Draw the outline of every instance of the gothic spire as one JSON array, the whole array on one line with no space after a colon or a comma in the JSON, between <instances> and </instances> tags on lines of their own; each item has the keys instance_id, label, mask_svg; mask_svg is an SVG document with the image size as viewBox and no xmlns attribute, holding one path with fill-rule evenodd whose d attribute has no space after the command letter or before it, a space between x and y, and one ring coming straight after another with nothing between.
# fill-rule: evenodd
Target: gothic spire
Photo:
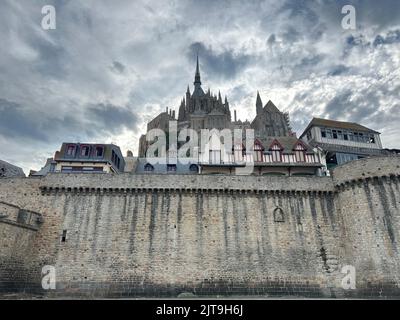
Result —
<instances>
[{"instance_id":1,"label":"gothic spire","mask_svg":"<svg viewBox=\"0 0 400 320\"><path fill-rule=\"evenodd\" d=\"M225 97L225 103L224 103L226 111L230 114L230 109L229 105L226 94Z\"/></svg>"},{"instance_id":2,"label":"gothic spire","mask_svg":"<svg viewBox=\"0 0 400 320\"><path fill-rule=\"evenodd\" d=\"M257 115L262 113L262 111L263 107L261 98L258 91L257 92L256 107L256 113Z\"/></svg>"},{"instance_id":3,"label":"gothic spire","mask_svg":"<svg viewBox=\"0 0 400 320\"><path fill-rule=\"evenodd\" d=\"M184 99L182 99L181 104L179 108L178 119L179 121L183 121L185 117L185 106Z\"/></svg>"},{"instance_id":4,"label":"gothic spire","mask_svg":"<svg viewBox=\"0 0 400 320\"><path fill-rule=\"evenodd\" d=\"M194 84L195 86L198 85L200 86L201 84L201 80L199 68L199 59L197 54L196 72L195 75L195 79Z\"/></svg>"}]
</instances>

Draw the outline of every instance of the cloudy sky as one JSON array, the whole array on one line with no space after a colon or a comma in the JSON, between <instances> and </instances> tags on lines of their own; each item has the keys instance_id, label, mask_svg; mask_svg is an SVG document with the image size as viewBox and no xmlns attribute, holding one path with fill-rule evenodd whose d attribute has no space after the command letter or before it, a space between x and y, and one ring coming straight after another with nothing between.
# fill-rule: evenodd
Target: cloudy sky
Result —
<instances>
[{"instance_id":1,"label":"cloudy sky","mask_svg":"<svg viewBox=\"0 0 400 320\"><path fill-rule=\"evenodd\" d=\"M137 152L138 139L148 121L167 107L177 108L188 84L193 85L196 53L199 51L203 88L227 95L232 109L237 109L239 119L254 118L256 93L258 89L265 104L270 99L283 111L289 111L294 130L300 134L313 116L358 122L381 132L384 147L400 148L400 32L400 0L321 1L293 0L269 1L202 1L76 0L0 0L0 159L22 166L26 173L31 169L39 169L65 141L118 143L124 151ZM43 5L54 5L57 14L56 30L43 30L41 26ZM347 4L352 4L356 9L356 30L344 30L341 23L343 16L340 9Z\"/></svg>"}]
</instances>

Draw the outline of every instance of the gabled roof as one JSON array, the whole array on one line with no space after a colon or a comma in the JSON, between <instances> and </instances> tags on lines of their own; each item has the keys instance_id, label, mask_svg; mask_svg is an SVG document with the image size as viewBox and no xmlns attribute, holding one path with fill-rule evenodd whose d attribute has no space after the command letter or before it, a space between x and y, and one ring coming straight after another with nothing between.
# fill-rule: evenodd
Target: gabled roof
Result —
<instances>
[{"instance_id":1,"label":"gabled roof","mask_svg":"<svg viewBox=\"0 0 400 320\"><path fill-rule=\"evenodd\" d=\"M270 99L267 104L264 106L264 110L270 112L279 112L279 113L281 112L274 104Z\"/></svg>"},{"instance_id":2,"label":"gabled roof","mask_svg":"<svg viewBox=\"0 0 400 320\"><path fill-rule=\"evenodd\" d=\"M315 126L319 127L323 127L334 128L351 130L367 132L376 133L380 134L380 133L357 123L333 120L320 118L316 118L314 117L306 128L301 135L300 138L310 129Z\"/></svg>"},{"instance_id":3,"label":"gabled roof","mask_svg":"<svg viewBox=\"0 0 400 320\"><path fill-rule=\"evenodd\" d=\"M284 149L286 148L276 139L274 139L270 144L269 142L269 147L267 148L271 149L276 145L278 145L282 151Z\"/></svg>"},{"instance_id":4,"label":"gabled roof","mask_svg":"<svg viewBox=\"0 0 400 320\"><path fill-rule=\"evenodd\" d=\"M259 144L257 145L261 146L262 150L266 149L265 148L263 144L260 140L261 139L256 138L254 142L254 144Z\"/></svg>"}]
</instances>

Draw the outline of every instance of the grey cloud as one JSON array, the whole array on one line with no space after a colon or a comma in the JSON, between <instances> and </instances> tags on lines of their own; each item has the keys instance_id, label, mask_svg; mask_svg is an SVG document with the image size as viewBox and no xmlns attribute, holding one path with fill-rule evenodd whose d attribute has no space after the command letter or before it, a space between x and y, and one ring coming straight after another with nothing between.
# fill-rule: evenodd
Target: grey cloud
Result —
<instances>
[{"instance_id":1,"label":"grey cloud","mask_svg":"<svg viewBox=\"0 0 400 320\"><path fill-rule=\"evenodd\" d=\"M361 123L366 120L370 117L374 115L379 109L379 100L375 93L370 91L367 89L360 93L367 99L360 99L354 96L353 90L347 90L339 94L329 101L326 105L324 111L324 115L328 118L334 119L338 117L338 115L342 117L344 116L346 120Z\"/></svg>"},{"instance_id":2,"label":"grey cloud","mask_svg":"<svg viewBox=\"0 0 400 320\"><path fill-rule=\"evenodd\" d=\"M329 71L327 75L330 76L337 76L345 74L350 71L350 68L344 65L340 64L340 65L333 66L330 71Z\"/></svg>"},{"instance_id":3,"label":"grey cloud","mask_svg":"<svg viewBox=\"0 0 400 320\"><path fill-rule=\"evenodd\" d=\"M338 114L346 114L349 110L347 109L351 108L350 101L351 95L352 97L352 91L350 90L346 90L348 91L343 92L336 96L327 103L325 107L324 112L327 118L333 118Z\"/></svg>"},{"instance_id":4,"label":"grey cloud","mask_svg":"<svg viewBox=\"0 0 400 320\"><path fill-rule=\"evenodd\" d=\"M400 43L400 30L391 30L385 35L387 36L378 35L376 36L374 42L373 40L373 45L375 46L382 45L398 43Z\"/></svg>"},{"instance_id":5,"label":"grey cloud","mask_svg":"<svg viewBox=\"0 0 400 320\"><path fill-rule=\"evenodd\" d=\"M290 13L290 17L293 18L301 17L304 21L312 24L316 24L319 20L318 14L314 11L312 7L316 4L314 2L314 5L311 1L305 0L286 0L288 1L284 2L280 10L282 12L287 11Z\"/></svg>"},{"instance_id":6,"label":"grey cloud","mask_svg":"<svg viewBox=\"0 0 400 320\"><path fill-rule=\"evenodd\" d=\"M137 115L128 109L112 105L113 104L105 104L101 103L88 107L86 113L89 121L96 124L105 131L115 133L123 127L131 129L135 129L138 123L139 119Z\"/></svg>"},{"instance_id":7,"label":"grey cloud","mask_svg":"<svg viewBox=\"0 0 400 320\"><path fill-rule=\"evenodd\" d=\"M6 137L17 138L21 137L39 140L47 140L46 133L42 131L40 127L39 127L33 122L31 117L24 110L21 105L4 99L0 99L0 134Z\"/></svg>"},{"instance_id":8,"label":"grey cloud","mask_svg":"<svg viewBox=\"0 0 400 320\"><path fill-rule=\"evenodd\" d=\"M208 74L214 77L219 77L223 76L224 78L229 79L233 78L247 66L250 62L252 57L248 55L241 53L235 54L232 49L226 50L221 53L216 53L210 46L206 48L206 45L201 42L194 42L189 47L189 51L187 55L190 61L194 61L195 58L198 52L201 58L201 63L205 70Z\"/></svg>"},{"instance_id":9,"label":"grey cloud","mask_svg":"<svg viewBox=\"0 0 400 320\"><path fill-rule=\"evenodd\" d=\"M18 140L22 139L43 142L50 142L60 138L64 140L68 137L74 137L80 140L84 139L99 138L103 139L108 134L113 134L117 133L124 128L135 130L138 124L139 120L138 116L127 108L115 106L111 104L98 104L92 105L86 108L83 114L79 114L73 113L60 118L55 117L47 112L24 107L20 104L10 101L4 99L0 99L0 135Z\"/></svg>"},{"instance_id":10,"label":"grey cloud","mask_svg":"<svg viewBox=\"0 0 400 320\"><path fill-rule=\"evenodd\" d=\"M400 133L389 112L395 114L399 88L398 59L400 1L344 0L310 1L306 0L260 1L172 1L162 5L155 1L136 1L120 0L116 5L107 1L89 0L85 4L75 1L62 0L12 1L0 1L0 44L0 102L0 135L14 141L23 152L18 155L12 146L2 152L15 154L14 158L26 162L27 139L38 153L54 152L54 146L63 140L107 139L111 136L121 136L124 140L115 142L128 145L125 128L132 136L131 150L138 147L134 142L144 127L144 121L150 119L167 106L176 108L189 83L193 81L195 58L199 49L204 86L227 94L231 106L251 116L255 109L252 97L258 89L266 100L270 93L277 105L292 111L291 120L294 128L301 129L314 115L360 121L374 128L389 124L394 128L389 133L393 142ZM53 3L57 10L57 30L46 32L40 29L40 6ZM341 7L346 4L355 4L357 15L357 30L344 32L341 26ZM388 69L394 78L387 78ZM376 84L368 89L371 82Z\"/></svg>"},{"instance_id":11,"label":"grey cloud","mask_svg":"<svg viewBox=\"0 0 400 320\"><path fill-rule=\"evenodd\" d=\"M66 50L59 45L54 45L48 42L43 41L39 39L31 43L32 47L38 51L41 57L37 61L33 63L33 68L43 75L46 76L50 76L54 78L65 78L67 75L67 71L65 61L68 61L67 53Z\"/></svg>"},{"instance_id":12,"label":"grey cloud","mask_svg":"<svg viewBox=\"0 0 400 320\"><path fill-rule=\"evenodd\" d=\"M289 114L292 127L292 128L297 134L299 137L302 132L301 130L305 129L307 125L310 121L312 118L313 114L310 113L300 108L298 109L297 109L293 112Z\"/></svg>"},{"instance_id":13,"label":"grey cloud","mask_svg":"<svg viewBox=\"0 0 400 320\"><path fill-rule=\"evenodd\" d=\"M376 47L380 45L388 45L393 44L400 43L400 32L399 28L394 30L389 30L384 35L380 34L376 35L373 39L367 39L365 35L361 34L353 35L348 36L345 40L347 48L358 47L369 47L371 46Z\"/></svg>"},{"instance_id":14,"label":"grey cloud","mask_svg":"<svg viewBox=\"0 0 400 320\"><path fill-rule=\"evenodd\" d=\"M113 61L113 63L111 67L112 70L118 73L123 73L125 70L125 66L121 63L117 61Z\"/></svg>"},{"instance_id":15,"label":"grey cloud","mask_svg":"<svg viewBox=\"0 0 400 320\"><path fill-rule=\"evenodd\" d=\"M400 17L400 1L396 0L382 0L378 1L372 0L358 0L349 2L355 6L357 14L358 24L361 27L365 27L369 25L377 25L382 30L393 24L398 24ZM342 0L341 0L342 4L350 1Z\"/></svg>"},{"instance_id":16,"label":"grey cloud","mask_svg":"<svg viewBox=\"0 0 400 320\"><path fill-rule=\"evenodd\" d=\"M288 26L286 30L282 33L282 38L286 41L290 43L292 43L298 41L301 37L301 33L297 30L296 30L294 26Z\"/></svg>"},{"instance_id":17,"label":"grey cloud","mask_svg":"<svg viewBox=\"0 0 400 320\"><path fill-rule=\"evenodd\" d=\"M370 43L369 41L365 39L364 35L360 34L355 36L353 35L349 35L351 36L346 37L346 43L349 47L360 46L366 46L370 45Z\"/></svg>"},{"instance_id":18,"label":"grey cloud","mask_svg":"<svg viewBox=\"0 0 400 320\"><path fill-rule=\"evenodd\" d=\"M316 55L312 55L301 58L299 61L295 61L295 64L290 67L292 74L290 78L290 81L295 81L308 78L310 74L314 72L318 72L320 69L320 65L324 60L326 55L322 54L314 54Z\"/></svg>"},{"instance_id":19,"label":"grey cloud","mask_svg":"<svg viewBox=\"0 0 400 320\"><path fill-rule=\"evenodd\" d=\"M325 57L325 55L321 54L315 54L315 55L308 57L306 57L302 58L300 64L298 65L299 67L301 66L305 67L314 66L322 62Z\"/></svg>"},{"instance_id":20,"label":"grey cloud","mask_svg":"<svg viewBox=\"0 0 400 320\"><path fill-rule=\"evenodd\" d=\"M276 38L275 34L271 34L268 38L267 40L267 44L270 46L271 46L276 42Z\"/></svg>"}]
</instances>

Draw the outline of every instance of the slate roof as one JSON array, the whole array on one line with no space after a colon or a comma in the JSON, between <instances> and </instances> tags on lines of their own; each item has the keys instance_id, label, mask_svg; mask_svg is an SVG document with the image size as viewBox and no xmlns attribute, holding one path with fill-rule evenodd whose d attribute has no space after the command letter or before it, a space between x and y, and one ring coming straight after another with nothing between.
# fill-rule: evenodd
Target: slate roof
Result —
<instances>
[{"instance_id":1,"label":"slate roof","mask_svg":"<svg viewBox=\"0 0 400 320\"><path fill-rule=\"evenodd\" d=\"M9 163L5 161L0 160L0 177L25 177L25 175L22 169L22 168L16 166Z\"/></svg>"},{"instance_id":2,"label":"slate roof","mask_svg":"<svg viewBox=\"0 0 400 320\"><path fill-rule=\"evenodd\" d=\"M266 105L265 105L263 109L269 112L273 112L272 113L276 112L280 113L280 111L274 104L270 99Z\"/></svg>"},{"instance_id":3,"label":"slate roof","mask_svg":"<svg viewBox=\"0 0 400 320\"><path fill-rule=\"evenodd\" d=\"M317 118L314 117L302 134L300 137L301 137L310 129L315 126L322 127L334 128L352 130L365 132L376 133L380 134L380 133L357 123L351 122L340 121L327 119Z\"/></svg>"}]
</instances>

